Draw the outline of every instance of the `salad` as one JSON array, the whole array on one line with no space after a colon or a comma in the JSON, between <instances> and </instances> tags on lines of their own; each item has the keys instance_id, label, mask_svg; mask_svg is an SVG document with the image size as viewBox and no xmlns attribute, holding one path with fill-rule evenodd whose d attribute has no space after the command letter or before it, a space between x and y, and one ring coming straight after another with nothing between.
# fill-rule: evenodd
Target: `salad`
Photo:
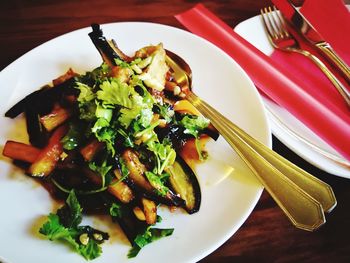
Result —
<instances>
[{"instance_id":1,"label":"salad","mask_svg":"<svg viewBox=\"0 0 350 263\"><path fill-rule=\"evenodd\" d=\"M25 169L26 174L39 181L54 197L65 202L61 208L49 214L47 221L40 229L40 233L49 239L64 242L88 260L98 257L102 252L101 244L109 238L108 234L92 227L81 225L83 214L109 214L112 220L119 224L131 244L129 257L135 257L144 246L162 237L171 235L175 229L160 229L155 226L162 218L156 213L159 205L167 206L171 209L180 208L192 215L200 209L201 195L199 181L188 163L186 151L193 151L191 155L203 162L207 156L203 146L203 138L210 137L217 140L218 134L206 118L202 116L184 99L187 87L182 87L177 83L172 70L166 63L167 53L162 44L147 46L137 50L133 56L126 56L114 42L106 39L103 35L99 25L92 25L93 31L88 35L102 56L103 62L100 66L84 74L78 74L71 69L53 81L53 85L44 87L28 95L6 112L5 117L14 118L23 113L25 117L30 144L12 141L7 141L4 147L3 154Z\"/></svg>"}]
</instances>

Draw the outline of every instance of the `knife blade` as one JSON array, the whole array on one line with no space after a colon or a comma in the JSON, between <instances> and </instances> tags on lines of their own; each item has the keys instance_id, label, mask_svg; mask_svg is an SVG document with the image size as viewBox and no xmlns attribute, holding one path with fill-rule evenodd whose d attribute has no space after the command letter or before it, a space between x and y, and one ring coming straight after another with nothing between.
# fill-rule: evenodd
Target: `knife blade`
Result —
<instances>
[{"instance_id":1,"label":"knife blade","mask_svg":"<svg viewBox=\"0 0 350 263\"><path fill-rule=\"evenodd\" d=\"M312 25L303 15L293 4L290 0L272 0L272 1L280 11L284 17L294 29L302 35L308 42L316 47L324 56L327 59L343 74L345 80L350 84L350 70L349 66L345 63L333 49L330 44L326 42L323 38Z\"/></svg>"}]
</instances>

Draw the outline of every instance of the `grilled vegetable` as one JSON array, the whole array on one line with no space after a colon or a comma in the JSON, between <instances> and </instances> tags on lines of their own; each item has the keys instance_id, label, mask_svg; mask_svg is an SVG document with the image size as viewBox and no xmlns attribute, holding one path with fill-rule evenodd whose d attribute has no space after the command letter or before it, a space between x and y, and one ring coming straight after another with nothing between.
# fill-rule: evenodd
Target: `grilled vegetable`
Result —
<instances>
[{"instance_id":1,"label":"grilled vegetable","mask_svg":"<svg viewBox=\"0 0 350 263\"><path fill-rule=\"evenodd\" d=\"M74 78L71 78L55 86L51 87L47 85L36 91L28 95L23 99L10 108L5 114L6 117L13 118L17 117L20 114L24 112L29 109L35 110L38 114L42 115L46 114L52 110L54 103L60 101L62 97L70 95L77 95L77 90L71 88L74 86L75 80Z\"/></svg>"},{"instance_id":2,"label":"grilled vegetable","mask_svg":"<svg viewBox=\"0 0 350 263\"><path fill-rule=\"evenodd\" d=\"M31 163L33 163L36 159L39 154L40 154L41 150L30 145L25 144L23 143L11 141L7 141L4 147L3 151L3 155L12 159L26 162Z\"/></svg>"},{"instance_id":3,"label":"grilled vegetable","mask_svg":"<svg viewBox=\"0 0 350 263\"><path fill-rule=\"evenodd\" d=\"M115 61L115 59L122 59L118 54L112 47L103 35L103 33L98 24L92 24L92 26L91 26L93 30L89 35L89 36L97 49L105 62L108 66L112 67L117 65Z\"/></svg>"},{"instance_id":4,"label":"grilled vegetable","mask_svg":"<svg viewBox=\"0 0 350 263\"><path fill-rule=\"evenodd\" d=\"M129 171L129 179L134 188L144 193L146 197L158 202L168 205L175 206L184 206L184 200L174 194L171 190L167 190L164 196L159 194L159 187L158 189L151 184L144 175L147 170L145 166L141 163L136 153L129 149L128 149L123 153L122 157Z\"/></svg>"},{"instance_id":5,"label":"grilled vegetable","mask_svg":"<svg viewBox=\"0 0 350 263\"><path fill-rule=\"evenodd\" d=\"M181 90L166 62L166 52L162 44L146 46L135 52L134 56L130 57L124 54L113 41L107 40L103 35L100 26L95 24L89 36L101 55L104 62L98 67L80 76L70 69L63 75L53 80L53 86L47 86L27 96L8 111L5 116L13 118L25 112L28 133L31 145L9 141L5 145L3 154L11 158L29 163L28 173L38 179L56 199L66 200L66 207L57 214L49 216L49 221L41 232L53 239L56 228L60 228L59 234L72 230L67 237L73 245L86 246L88 251L92 239L98 243L100 239L104 240L103 233L86 226L69 226L57 219L70 218L70 208L76 210L72 215L78 215L81 221L81 207L86 214L94 213L110 214L113 220L118 222L132 245L128 257L135 257L142 247L158 239L172 234L174 229L165 229L151 228L162 219L157 214L157 205L164 204L173 207L183 207L190 214L199 211L201 196L199 184L193 171L179 155L184 156L184 149L188 148L188 141L192 141L192 156L197 160L204 160L208 154L203 150L206 134L216 139L218 135L215 129L210 129L209 121L201 115L185 100L177 102L181 96Z\"/></svg>"},{"instance_id":6,"label":"grilled vegetable","mask_svg":"<svg viewBox=\"0 0 350 263\"><path fill-rule=\"evenodd\" d=\"M122 178L118 170L116 169L114 172L116 178L112 180L111 184L108 186L108 190L111 194L115 196L123 203L127 203L131 202L134 198L134 195L132 191L128 185L124 182L123 183Z\"/></svg>"},{"instance_id":7,"label":"grilled vegetable","mask_svg":"<svg viewBox=\"0 0 350 263\"><path fill-rule=\"evenodd\" d=\"M5 114L6 117L15 118L20 114L24 112L26 119L27 132L29 136L29 140L31 144L35 146L40 148L46 145L47 141L49 137L49 134L44 126L41 122L41 117L47 114L53 110L54 105L61 101L65 96L76 95L77 92L78 91L72 88L75 81L73 77L72 77L60 83L52 87L47 85L40 89L28 95L23 99L10 108ZM54 127L49 124L48 127L51 131ZM57 126L57 118L53 123ZM47 119L52 120L51 117Z\"/></svg>"},{"instance_id":8,"label":"grilled vegetable","mask_svg":"<svg viewBox=\"0 0 350 263\"><path fill-rule=\"evenodd\" d=\"M147 223L147 224L152 225L156 223L157 217L157 207L154 201L148 199L143 197L141 200L143 208L143 211L145 215L145 219Z\"/></svg>"},{"instance_id":9,"label":"grilled vegetable","mask_svg":"<svg viewBox=\"0 0 350 263\"><path fill-rule=\"evenodd\" d=\"M56 164L59 160L63 150L62 144L60 140L66 134L67 130L67 126L61 126L55 130L53 134L50 138L48 144L41 152L29 168L28 172L33 176L38 177L44 177L49 175L55 168Z\"/></svg>"},{"instance_id":10,"label":"grilled vegetable","mask_svg":"<svg viewBox=\"0 0 350 263\"><path fill-rule=\"evenodd\" d=\"M134 210L135 206L131 205L125 205L117 203L113 203L110 209L110 213L114 221L118 222L124 233L128 239L131 244L134 245L136 237L141 233L142 233L146 230L148 226L145 220L140 220L135 214Z\"/></svg>"},{"instance_id":11,"label":"grilled vegetable","mask_svg":"<svg viewBox=\"0 0 350 263\"><path fill-rule=\"evenodd\" d=\"M32 108L26 108L25 113L27 131L29 138L29 140L32 145L40 148L46 145L47 141L49 137L49 133L47 132L45 128L40 121L40 116L38 112L34 109Z\"/></svg>"},{"instance_id":12,"label":"grilled vegetable","mask_svg":"<svg viewBox=\"0 0 350 263\"><path fill-rule=\"evenodd\" d=\"M113 178L109 185L107 187L108 192L118 199L119 201L123 203L127 203L131 202L134 198L134 194L130 188L126 183L121 180L122 179L118 170L115 170L114 173L116 177L117 178ZM88 168L84 168L81 172L83 172L85 176L89 178L90 181L97 185L101 185L102 180L100 175Z\"/></svg>"},{"instance_id":13,"label":"grilled vegetable","mask_svg":"<svg viewBox=\"0 0 350 263\"><path fill-rule=\"evenodd\" d=\"M55 104L53 110L49 113L41 117L40 116L40 121L42 124L46 129L46 130L50 132L63 123L70 117L71 113L69 110L62 107L57 104Z\"/></svg>"},{"instance_id":14,"label":"grilled vegetable","mask_svg":"<svg viewBox=\"0 0 350 263\"><path fill-rule=\"evenodd\" d=\"M86 145L82 148L81 147L80 152L83 157L86 161L91 161L94 157L104 146L104 144L95 139L94 139L91 141Z\"/></svg>"},{"instance_id":15,"label":"grilled vegetable","mask_svg":"<svg viewBox=\"0 0 350 263\"><path fill-rule=\"evenodd\" d=\"M174 191L177 194L183 199L185 200L185 210L190 214L197 212L199 210L201 201L201 195L200 186L196 176L192 170L182 158L179 155L172 167L167 168L170 175L169 180L171 187Z\"/></svg>"}]
</instances>

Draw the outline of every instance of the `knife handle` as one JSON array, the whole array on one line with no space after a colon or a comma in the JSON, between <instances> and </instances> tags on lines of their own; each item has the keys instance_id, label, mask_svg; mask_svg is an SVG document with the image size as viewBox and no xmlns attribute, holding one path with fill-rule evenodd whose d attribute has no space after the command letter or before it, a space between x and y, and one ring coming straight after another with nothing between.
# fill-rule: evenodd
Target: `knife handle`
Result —
<instances>
[{"instance_id":1,"label":"knife handle","mask_svg":"<svg viewBox=\"0 0 350 263\"><path fill-rule=\"evenodd\" d=\"M321 42L316 44L317 48L319 48L326 56L341 72L345 78L348 83L350 83L350 69L344 61L339 57L328 43L324 42Z\"/></svg>"}]
</instances>

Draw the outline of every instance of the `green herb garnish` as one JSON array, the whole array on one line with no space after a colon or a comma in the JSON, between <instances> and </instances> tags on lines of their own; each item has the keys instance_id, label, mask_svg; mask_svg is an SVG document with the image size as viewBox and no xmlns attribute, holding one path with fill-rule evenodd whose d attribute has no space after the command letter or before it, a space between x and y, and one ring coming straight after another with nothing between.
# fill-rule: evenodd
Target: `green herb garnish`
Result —
<instances>
[{"instance_id":1,"label":"green herb garnish","mask_svg":"<svg viewBox=\"0 0 350 263\"><path fill-rule=\"evenodd\" d=\"M64 206L59 209L56 214L50 213L48 217L48 221L40 228L39 232L47 237L50 241L56 241L65 243L72 247L74 250L88 260L94 259L100 256L102 252L101 243L109 238L108 234L88 226L80 226L82 219L82 209L77 199L74 191L72 190L67 198Z\"/></svg>"}]
</instances>

